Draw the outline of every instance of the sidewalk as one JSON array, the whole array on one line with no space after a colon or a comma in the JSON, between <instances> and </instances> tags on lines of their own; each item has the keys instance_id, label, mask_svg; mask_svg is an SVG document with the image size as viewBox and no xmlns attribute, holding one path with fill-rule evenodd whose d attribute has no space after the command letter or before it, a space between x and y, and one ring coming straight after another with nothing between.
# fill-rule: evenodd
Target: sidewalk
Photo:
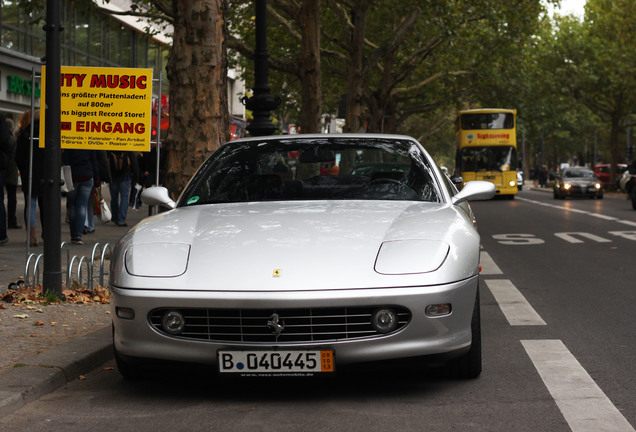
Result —
<instances>
[{"instance_id":1,"label":"sidewalk","mask_svg":"<svg viewBox=\"0 0 636 432\"><path fill-rule=\"evenodd\" d=\"M66 303L46 305L34 304L17 304L0 301L0 417L5 415L77 378L82 374L112 358L110 319L109 304L88 302L81 304ZM111 222L103 224L97 220L95 233L83 235L83 245L68 245L69 261L76 257L73 267L73 278L76 278L79 259L84 256L89 261L94 247L98 243L96 272L98 272L102 248L109 244L111 248L133 226L148 215L148 206L143 206L137 212L129 208L127 219L128 227L119 227ZM26 251L26 229L8 230L9 242L0 247L0 299L6 294L8 285L25 279ZM38 255L43 253L39 213L36 217L39 246L30 248L30 252ZM61 241L71 243L68 223L61 222ZM63 249L61 261L62 280L66 280L67 266L67 252ZM23 214L23 198L19 192L18 201L18 216ZM61 208L62 221L66 216L65 201L62 197ZM109 257L105 257L104 270L107 274L109 267ZM94 288L99 284L98 273L94 279ZM86 266L84 265L83 284L86 280ZM104 274L104 286L109 276ZM33 273L33 263L28 270ZM105 196L107 203L111 197ZM24 225L21 217L19 224ZM30 280L35 279L31 273Z\"/></svg>"}]
</instances>

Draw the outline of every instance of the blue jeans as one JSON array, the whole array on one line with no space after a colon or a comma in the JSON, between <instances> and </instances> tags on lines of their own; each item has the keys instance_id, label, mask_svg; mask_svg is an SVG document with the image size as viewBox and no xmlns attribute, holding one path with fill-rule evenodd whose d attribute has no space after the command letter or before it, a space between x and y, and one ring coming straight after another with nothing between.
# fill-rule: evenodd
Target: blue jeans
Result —
<instances>
[{"instance_id":1,"label":"blue jeans","mask_svg":"<svg viewBox=\"0 0 636 432\"><path fill-rule=\"evenodd\" d=\"M81 239L83 234L84 224L86 219L87 207L90 195L93 185L93 179L91 178L90 180L82 182L74 182L74 189L67 197L67 205L69 214L71 237L73 239Z\"/></svg>"},{"instance_id":2,"label":"blue jeans","mask_svg":"<svg viewBox=\"0 0 636 432\"><path fill-rule=\"evenodd\" d=\"M31 201L30 212L29 222L27 222L27 214L28 206L25 204L24 215L25 221L26 227L35 226L36 222L36 208L38 204L38 198L36 197L31 197ZM27 201L27 195L25 192L25 202Z\"/></svg>"},{"instance_id":3,"label":"blue jeans","mask_svg":"<svg viewBox=\"0 0 636 432\"><path fill-rule=\"evenodd\" d=\"M112 219L115 224L123 224L126 220L129 197L131 186L131 177L127 176L125 177L114 177L109 185L109 189L111 196L111 203Z\"/></svg>"},{"instance_id":4,"label":"blue jeans","mask_svg":"<svg viewBox=\"0 0 636 432\"><path fill-rule=\"evenodd\" d=\"M85 226L86 227L88 232L93 232L95 229L95 217L93 207L93 194L91 193L87 207Z\"/></svg>"},{"instance_id":5,"label":"blue jeans","mask_svg":"<svg viewBox=\"0 0 636 432\"><path fill-rule=\"evenodd\" d=\"M5 178L6 170L0 170L0 240L5 240L7 237L6 212L4 202L4 190Z\"/></svg>"}]
</instances>

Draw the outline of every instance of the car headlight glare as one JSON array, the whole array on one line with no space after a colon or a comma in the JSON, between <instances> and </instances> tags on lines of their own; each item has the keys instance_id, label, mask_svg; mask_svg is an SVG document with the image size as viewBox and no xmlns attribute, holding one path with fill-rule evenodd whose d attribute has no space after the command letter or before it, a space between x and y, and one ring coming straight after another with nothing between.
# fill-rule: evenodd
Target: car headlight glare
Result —
<instances>
[{"instance_id":1,"label":"car headlight glare","mask_svg":"<svg viewBox=\"0 0 636 432\"><path fill-rule=\"evenodd\" d=\"M182 333L185 327L185 320L182 314L178 311L171 310L164 313L162 320L162 328L167 332L174 335L178 335Z\"/></svg>"},{"instance_id":2,"label":"car headlight glare","mask_svg":"<svg viewBox=\"0 0 636 432\"><path fill-rule=\"evenodd\" d=\"M565 190L569 190L571 188L571 184L567 183L565 183L564 182L563 187Z\"/></svg>"},{"instance_id":3,"label":"car headlight glare","mask_svg":"<svg viewBox=\"0 0 636 432\"><path fill-rule=\"evenodd\" d=\"M383 308L375 311L371 318L371 323L374 328L380 333L384 334L389 333L393 331L397 328L398 324L398 319L397 315L394 310L387 308Z\"/></svg>"},{"instance_id":4,"label":"car headlight glare","mask_svg":"<svg viewBox=\"0 0 636 432\"><path fill-rule=\"evenodd\" d=\"M509 180L509 185L510 187L514 187L516 184L516 182L512 180L510 182Z\"/></svg>"},{"instance_id":5,"label":"car headlight glare","mask_svg":"<svg viewBox=\"0 0 636 432\"><path fill-rule=\"evenodd\" d=\"M599 183L597 183L594 185L596 189L600 189L601 188L601 184Z\"/></svg>"}]
</instances>

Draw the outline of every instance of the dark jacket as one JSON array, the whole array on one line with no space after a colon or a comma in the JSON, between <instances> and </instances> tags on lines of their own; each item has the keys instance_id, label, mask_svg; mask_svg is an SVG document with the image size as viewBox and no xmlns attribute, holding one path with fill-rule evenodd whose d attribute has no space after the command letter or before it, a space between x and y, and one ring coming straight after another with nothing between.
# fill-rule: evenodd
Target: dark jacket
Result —
<instances>
[{"instance_id":1,"label":"dark jacket","mask_svg":"<svg viewBox=\"0 0 636 432\"><path fill-rule=\"evenodd\" d=\"M97 158L99 167L99 176L100 182L107 183L111 183L112 179L108 155L106 150L96 150L97 154Z\"/></svg>"},{"instance_id":2,"label":"dark jacket","mask_svg":"<svg viewBox=\"0 0 636 432\"><path fill-rule=\"evenodd\" d=\"M115 179L125 177L130 177L133 184L139 183L139 168L136 153L131 151L108 151L108 157L112 179Z\"/></svg>"},{"instance_id":3,"label":"dark jacket","mask_svg":"<svg viewBox=\"0 0 636 432\"><path fill-rule=\"evenodd\" d=\"M25 194L28 193L29 181L29 162L31 145L30 134L30 125L28 125L18 132L16 154L16 163L18 167L22 181L22 188ZM32 145L33 151L33 172L32 176L33 182L33 186L31 190L31 196L36 197L39 195L44 167L44 149L39 148L38 140L34 140ZM34 123L34 137L39 137L39 122Z\"/></svg>"},{"instance_id":4,"label":"dark jacket","mask_svg":"<svg viewBox=\"0 0 636 432\"><path fill-rule=\"evenodd\" d=\"M91 150L64 149L62 152L62 161L64 165L70 165L74 182L82 182L87 181L92 178L95 182L99 182L99 168L97 160L96 151Z\"/></svg>"}]
</instances>

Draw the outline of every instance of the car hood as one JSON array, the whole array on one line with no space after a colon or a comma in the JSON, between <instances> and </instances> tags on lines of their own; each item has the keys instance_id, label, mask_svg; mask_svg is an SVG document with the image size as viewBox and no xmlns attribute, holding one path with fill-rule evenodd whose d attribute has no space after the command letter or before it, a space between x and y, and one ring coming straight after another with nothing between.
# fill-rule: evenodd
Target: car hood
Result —
<instances>
[{"instance_id":1,"label":"car hood","mask_svg":"<svg viewBox=\"0 0 636 432\"><path fill-rule=\"evenodd\" d=\"M595 178L583 177L573 177L571 178L564 178L563 181L564 183L568 183L576 185L585 185L598 183L601 181Z\"/></svg>"},{"instance_id":2,"label":"car hood","mask_svg":"<svg viewBox=\"0 0 636 432\"><path fill-rule=\"evenodd\" d=\"M267 202L202 205L177 209L143 220L121 239L114 249L110 282L115 286L132 288L238 291L349 289L375 287L431 285L453 282L473 276L478 272L479 237L470 220L460 208L447 204L388 201L306 201L302 202Z\"/></svg>"}]
</instances>

